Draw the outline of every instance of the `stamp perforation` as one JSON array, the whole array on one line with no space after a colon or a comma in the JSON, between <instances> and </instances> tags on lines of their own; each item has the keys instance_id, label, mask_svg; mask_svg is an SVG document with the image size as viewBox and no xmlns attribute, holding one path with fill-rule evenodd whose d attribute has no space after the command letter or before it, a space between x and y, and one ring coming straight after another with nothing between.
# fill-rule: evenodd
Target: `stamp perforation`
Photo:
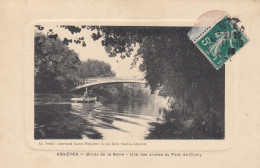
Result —
<instances>
[{"instance_id":1,"label":"stamp perforation","mask_svg":"<svg viewBox=\"0 0 260 168\"><path fill-rule=\"evenodd\" d=\"M227 17L225 16L231 17L227 14L224 15L219 17L212 25L207 28L201 33L198 35L199 36L195 38L194 41L195 42L199 41L202 37L202 35L207 34L211 29L212 28L217 24L225 17Z\"/></svg>"}]
</instances>

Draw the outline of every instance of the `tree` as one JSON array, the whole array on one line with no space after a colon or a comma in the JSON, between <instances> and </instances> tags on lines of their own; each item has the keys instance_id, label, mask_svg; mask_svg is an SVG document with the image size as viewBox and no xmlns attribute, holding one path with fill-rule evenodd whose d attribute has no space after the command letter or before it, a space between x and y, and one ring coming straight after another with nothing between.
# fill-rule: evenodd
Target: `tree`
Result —
<instances>
[{"instance_id":1,"label":"tree","mask_svg":"<svg viewBox=\"0 0 260 168\"><path fill-rule=\"evenodd\" d=\"M80 61L77 53L69 48L64 42L59 39L57 34L45 35L41 33L37 32L35 35L35 58L34 62L35 64L34 68L35 82L35 93L66 93L75 86L75 84L83 80L88 77L112 77L116 75L111 69L110 65L102 61L94 60Z\"/></svg>"},{"instance_id":2,"label":"tree","mask_svg":"<svg viewBox=\"0 0 260 168\"><path fill-rule=\"evenodd\" d=\"M47 36L41 33L35 33L35 58L34 62L35 66L34 68L35 82L35 93L63 93L67 91L73 87L75 82L76 83L79 79L78 73L79 74L78 70L80 63L78 56L78 54L71 50L65 45L63 43L59 38L55 38Z\"/></svg>"},{"instance_id":3,"label":"tree","mask_svg":"<svg viewBox=\"0 0 260 168\"><path fill-rule=\"evenodd\" d=\"M112 71L110 65L102 61L88 59L87 61L83 61L81 62L80 71L80 75L81 79L84 79L90 77L113 77L115 76L115 72Z\"/></svg>"}]
</instances>

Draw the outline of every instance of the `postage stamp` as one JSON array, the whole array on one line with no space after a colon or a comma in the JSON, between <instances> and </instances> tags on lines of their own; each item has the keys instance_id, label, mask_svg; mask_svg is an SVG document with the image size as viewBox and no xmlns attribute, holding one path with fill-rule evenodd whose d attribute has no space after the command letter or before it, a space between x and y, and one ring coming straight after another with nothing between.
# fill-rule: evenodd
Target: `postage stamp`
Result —
<instances>
[{"instance_id":1,"label":"postage stamp","mask_svg":"<svg viewBox=\"0 0 260 168\"><path fill-rule=\"evenodd\" d=\"M188 36L190 39L200 50L208 59L216 69L221 68L229 58L230 58L241 48L248 42L248 38L244 35L244 27L238 28L240 27L236 24L240 21L238 19L229 17L227 13L222 13L217 15L218 18L216 19L215 24L213 21L211 25L193 28L188 34Z\"/></svg>"}]
</instances>

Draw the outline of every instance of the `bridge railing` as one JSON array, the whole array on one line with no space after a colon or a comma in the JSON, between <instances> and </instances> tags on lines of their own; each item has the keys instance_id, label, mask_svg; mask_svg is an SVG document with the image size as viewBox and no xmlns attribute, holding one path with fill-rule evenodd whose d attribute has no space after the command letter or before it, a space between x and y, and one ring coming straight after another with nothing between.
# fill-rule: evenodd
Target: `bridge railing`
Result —
<instances>
[{"instance_id":1,"label":"bridge railing","mask_svg":"<svg viewBox=\"0 0 260 168\"><path fill-rule=\"evenodd\" d=\"M105 81L112 81L110 80L114 81L116 80L117 81L130 81L134 80L139 81L143 81L144 79L127 78L116 77L89 77L91 78L87 78L83 80L80 82L75 83L74 87L75 86L78 86L90 83Z\"/></svg>"},{"instance_id":2,"label":"bridge railing","mask_svg":"<svg viewBox=\"0 0 260 168\"><path fill-rule=\"evenodd\" d=\"M117 77L89 77L84 80L112 80L110 79L115 80L128 80L126 79L133 80L139 80L139 79L140 78L131 78ZM140 79L141 80L142 80L144 79Z\"/></svg>"}]
</instances>

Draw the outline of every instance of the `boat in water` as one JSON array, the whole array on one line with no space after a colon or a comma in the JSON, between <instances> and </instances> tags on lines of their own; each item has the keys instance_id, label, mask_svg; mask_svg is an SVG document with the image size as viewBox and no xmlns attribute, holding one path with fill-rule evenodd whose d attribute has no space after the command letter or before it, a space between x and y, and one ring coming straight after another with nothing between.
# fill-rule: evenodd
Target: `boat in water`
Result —
<instances>
[{"instance_id":1,"label":"boat in water","mask_svg":"<svg viewBox=\"0 0 260 168\"><path fill-rule=\"evenodd\" d=\"M76 102L87 103L91 103L96 101L97 97L82 97L78 98L71 98L71 101Z\"/></svg>"}]
</instances>

